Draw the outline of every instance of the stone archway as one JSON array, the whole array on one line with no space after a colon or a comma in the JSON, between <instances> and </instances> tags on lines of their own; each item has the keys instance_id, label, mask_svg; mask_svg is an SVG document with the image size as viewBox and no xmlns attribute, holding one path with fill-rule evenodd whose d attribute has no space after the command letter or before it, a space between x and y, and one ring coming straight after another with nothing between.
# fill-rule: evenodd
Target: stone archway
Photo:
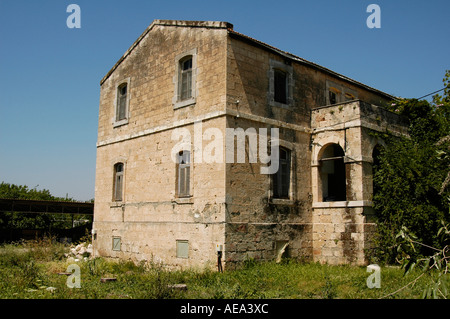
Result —
<instances>
[{"instance_id":1,"label":"stone archway","mask_svg":"<svg viewBox=\"0 0 450 319\"><path fill-rule=\"evenodd\" d=\"M345 154L343 149L339 144L331 143L326 145L320 150L318 159L319 163L319 187L321 191L321 196L319 200L324 202L345 201L346 199L346 173L344 160Z\"/></svg>"}]
</instances>

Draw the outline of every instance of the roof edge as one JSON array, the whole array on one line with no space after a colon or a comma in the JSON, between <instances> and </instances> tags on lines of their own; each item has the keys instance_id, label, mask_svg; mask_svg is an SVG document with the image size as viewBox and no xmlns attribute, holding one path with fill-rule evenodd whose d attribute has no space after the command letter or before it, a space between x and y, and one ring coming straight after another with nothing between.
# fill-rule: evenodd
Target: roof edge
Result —
<instances>
[{"instance_id":1,"label":"roof edge","mask_svg":"<svg viewBox=\"0 0 450 319\"><path fill-rule=\"evenodd\" d=\"M233 24L228 22L218 21L195 21L173 20L165 20L155 19L146 29L136 40L122 56L108 72L100 81L100 85L102 85L134 49L153 28L158 25L161 26L188 27L205 28L222 29L233 30Z\"/></svg>"},{"instance_id":2,"label":"roof edge","mask_svg":"<svg viewBox=\"0 0 450 319\"><path fill-rule=\"evenodd\" d=\"M224 29L228 30L229 35L234 36L243 40L264 48L270 51L280 55L290 60L308 65L309 66L353 84L361 87L394 100L399 98L364 84L355 80L312 62L288 52L284 51L258 40L238 32L234 31L232 23L221 21L198 21L176 20L167 20L155 19L137 39L100 81L100 86L104 83L118 67L151 30L156 26L187 27L201 28Z\"/></svg>"},{"instance_id":3,"label":"roof edge","mask_svg":"<svg viewBox=\"0 0 450 319\"><path fill-rule=\"evenodd\" d=\"M151 24L166 26L189 27L211 28L226 29L233 29L233 24L229 23L230 22L218 21L200 21L178 20L163 20L157 19Z\"/></svg>"},{"instance_id":4,"label":"roof edge","mask_svg":"<svg viewBox=\"0 0 450 319\"><path fill-rule=\"evenodd\" d=\"M400 99L390 94L369 86L353 79L338 73L332 70L315 63L307 60L303 58L297 56L293 54L279 49L263 42L250 37L244 34L237 32L232 29L228 30L229 35L234 36L243 40L254 44L282 56L287 59L297 62L302 63L331 75L338 78L373 92L377 94L382 95L390 99L395 100Z\"/></svg>"}]
</instances>

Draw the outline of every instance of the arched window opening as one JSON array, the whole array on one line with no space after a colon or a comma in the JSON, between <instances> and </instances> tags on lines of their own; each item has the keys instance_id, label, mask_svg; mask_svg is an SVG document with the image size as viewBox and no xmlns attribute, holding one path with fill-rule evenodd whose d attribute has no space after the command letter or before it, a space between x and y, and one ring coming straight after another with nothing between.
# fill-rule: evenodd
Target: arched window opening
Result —
<instances>
[{"instance_id":1,"label":"arched window opening","mask_svg":"<svg viewBox=\"0 0 450 319\"><path fill-rule=\"evenodd\" d=\"M179 68L180 72L179 77L180 82L179 85L179 100L182 101L189 99L192 97L192 71L193 65L192 60L193 62L192 56L188 56L180 60L180 64Z\"/></svg>"},{"instance_id":2,"label":"arched window opening","mask_svg":"<svg viewBox=\"0 0 450 319\"><path fill-rule=\"evenodd\" d=\"M339 201L346 201L346 178L344 158L345 154L341 147L337 144L329 144L323 151L320 160L320 177L322 185L322 201L326 202Z\"/></svg>"}]
</instances>

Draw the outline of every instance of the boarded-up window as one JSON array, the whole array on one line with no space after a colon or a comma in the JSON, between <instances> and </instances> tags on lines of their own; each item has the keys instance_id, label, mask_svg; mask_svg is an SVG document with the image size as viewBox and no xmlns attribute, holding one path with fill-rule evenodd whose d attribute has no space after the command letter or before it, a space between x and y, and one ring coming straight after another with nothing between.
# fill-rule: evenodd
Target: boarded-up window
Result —
<instances>
[{"instance_id":1,"label":"boarded-up window","mask_svg":"<svg viewBox=\"0 0 450 319\"><path fill-rule=\"evenodd\" d=\"M127 92L128 88L126 82L118 87L117 92L116 121L120 121L125 119L128 117L126 116L127 110Z\"/></svg>"},{"instance_id":2,"label":"boarded-up window","mask_svg":"<svg viewBox=\"0 0 450 319\"><path fill-rule=\"evenodd\" d=\"M181 151L178 155L177 163L178 169L177 168L178 174L178 178L177 182L178 186L178 197L186 197L190 195L190 151Z\"/></svg>"},{"instance_id":3,"label":"boarded-up window","mask_svg":"<svg viewBox=\"0 0 450 319\"><path fill-rule=\"evenodd\" d=\"M189 256L189 244L188 240L177 240L176 243L176 254L177 258L188 258Z\"/></svg>"},{"instance_id":4,"label":"boarded-up window","mask_svg":"<svg viewBox=\"0 0 450 319\"><path fill-rule=\"evenodd\" d=\"M113 200L116 201L122 201L123 197L123 175L124 167L123 163L116 163L114 167L114 183Z\"/></svg>"},{"instance_id":5,"label":"boarded-up window","mask_svg":"<svg viewBox=\"0 0 450 319\"><path fill-rule=\"evenodd\" d=\"M280 103L287 104L287 76L286 72L283 71L275 68L274 73L274 101Z\"/></svg>"},{"instance_id":6,"label":"boarded-up window","mask_svg":"<svg viewBox=\"0 0 450 319\"><path fill-rule=\"evenodd\" d=\"M183 101L184 100L190 99L192 96L192 56L188 56L180 61L179 90L179 100Z\"/></svg>"},{"instance_id":7,"label":"boarded-up window","mask_svg":"<svg viewBox=\"0 0 450 319\"><path fill-rule=\"evenodd\" d=\"M121 249L121 238L119 237L113 237L112 240L112 250L115 251L120 251Z\"/></svg>"},{"instance_id":8,"label":"boarded-up window","mask_svg":"<svg viewBox=\"0 0 450 319\"><path fill-rule=\"evenodd\" d=\"M290 159L291 155L290 150L280 147L279 156L279 167L277 172L272 175L273 181L273 198L289 199L290 185L290 165L291 161Z\"/></svg>"}]
</instances>

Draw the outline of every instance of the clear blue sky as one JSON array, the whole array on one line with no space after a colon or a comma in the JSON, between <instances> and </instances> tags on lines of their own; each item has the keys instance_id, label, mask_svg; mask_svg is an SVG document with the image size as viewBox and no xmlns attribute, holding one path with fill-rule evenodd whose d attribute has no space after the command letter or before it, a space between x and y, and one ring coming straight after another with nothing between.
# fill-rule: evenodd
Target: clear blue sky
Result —
<instances>
[{"instance_id":1,"label":"clear blue sky","mask_svg":"<svg viewBox=\"0 0 450 319\"><path fill-rule=\"evenodd\" d=\"M416 1L396 0L361 0L249 1L221 0L160 1L146 0L109 1L93 0L27 0L0 0L0 181L46 189L56 196L69 196L81 201L94 198L96 146L100 80L154 19L213 20L233 23L235 30L292 53L393 95L404 97L420 97L443 87L442 79L446 69L450 69L450 2L446 0ZM373 2L381 7L381 29L370 29L366 26L367 6ZM72 3L81 6L81 29L70 29L66 26L67 6Z\"/></svg>"}]
</instances>

